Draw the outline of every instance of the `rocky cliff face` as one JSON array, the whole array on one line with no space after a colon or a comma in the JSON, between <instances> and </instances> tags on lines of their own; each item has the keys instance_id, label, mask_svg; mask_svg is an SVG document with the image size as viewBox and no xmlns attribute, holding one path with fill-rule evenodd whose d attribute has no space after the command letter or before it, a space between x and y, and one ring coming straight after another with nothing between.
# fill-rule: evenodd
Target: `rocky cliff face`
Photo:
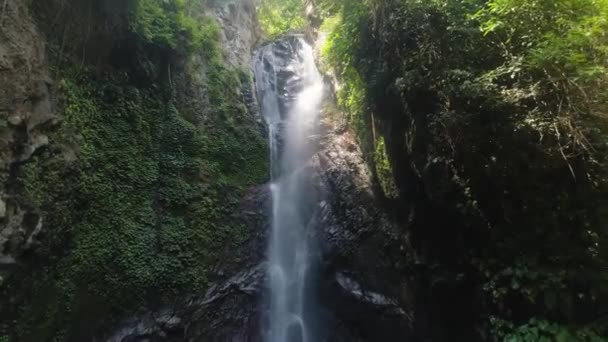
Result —
<instances>
[{"instance_id":1,"label":"rocky cliff face","mask_svg":"<svg viewBox=\"0 0 608 342\"><path fill-rule=\"evenodd\" d=\"M29 7L23 2L9 1L4 3L0 17L0 177L2 183L0 190L0 285L4 272L15 266L20 256L36 244L36 237L40 232L44 224L43 219L29 203L22 198L22 194L17 184L17 169L29 160L36 151L49 144L49 138L46 132L57 124L58 117L55 113L50 89L52 85L48 70L44 41L31 17Z\"/></svg>"},{"instance_id":2,"label":"rocky cliff face","mask_svg":"<svg viewBox=\"0 0 608 342\"><path fill-rule=\"evenodd\" d=\"M318 219L322 228L321 237L324 264L321 279L323 284L322 301L333 318L335 327L329 329L337 334L330 340L347 341L395 341L406 340L412 335L414 306L413 289L408 288L407 266L413 257L409 254L409 242L399 232L399 227L383 209L373 190L373 178L352 133L343 127L331 127L327 124L328 130L322 140L320 150L313 162L319 176L319 184L327 200L322 205Z\"/></svg>"},{"instance_id":3,"label":"rocky cliff face","mask_svg":"<svg viewBox=\"0 0 608 342\"><path fill-rule=\"evenodd\" d=\"M189 1L186 8L164 2L78 1L68 4L62 0L26 2L6 1L0 6L0 119L1 123L0 258L0 340L20 341L105 339L115 341L162 339L222 340L245 332L233 332L230 327L241 327L248 317L238 313L247 308L234 304L240 295L254 307L256 297L250 288L263 255L266 195L264 184L268 176L265 133L258 120L250 67L251 50L260 36L252 0L210 1L203 6ZM161 15L160 7L170 35L159 36L147 25L150 15ZM188 26L188 19L173 11L183 11L201 24Z\"/></svg>"}]
</instances>

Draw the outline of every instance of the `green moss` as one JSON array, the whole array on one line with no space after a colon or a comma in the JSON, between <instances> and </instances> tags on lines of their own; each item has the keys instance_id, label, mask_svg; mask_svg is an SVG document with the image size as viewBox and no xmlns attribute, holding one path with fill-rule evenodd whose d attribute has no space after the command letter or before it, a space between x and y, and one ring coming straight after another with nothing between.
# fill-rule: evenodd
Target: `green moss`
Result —
<instances>
[{"instance_id":1,"label":"green moss","mask_svg":"<svg viewBox=\"0 0 608 342\"><path fill-rule=\"evenodd\" d=\"M217 62L213 63L208 73L208 87L211 110L222 118L222 124L209 127L209 140L207 144L207 159L213 161L213 165L223 176L223 180L228 183L237 184L258 183L265 180L268 176L268 152L265 140L259 133L261 128L256 125L244 124L250 120L247 110L242 101L242 89L251 89L251 75L241 70L231 70ZM242 170L243 166L247 167L247 171Z\"/></svg>"},{"instance_id":2,"label":"green moss","mask_svg":"<svg viewBox=\"0 0 608 342\"><path fill-rule=\"evenodd\" d=\"M159 83L143 86L128 73L110 69L101 76L89 68L58 69L56 77L59 81L64 123L50 136L53 145L27 162L20 173L25 196L44 219L45 228L40 245L32 256L33 264L12 274L1 288L3 298L13 298L12 303L2 302L1 322L16 321L10 328L0 325L0 333L9 334L17 340L42 341L89 340L91 336L142 306L155 306L170 302L180 295L205 290L210 266L216 263L219 254L247 238L244 226L235 215L244 191L251 186L265 182L268 177L267 146L260 129L248 112L243 100L242 90L251 86L251 74L228 68L221 61L217 23L211 19L204 19L200 31L207 61L205 78L210 105L206 122L196 127L182 116L175 106L170 85ZM157 14L154 1L141 1L139 6L153 6L142 11L155 19L142 21L139 31L148 43L174 49L176 38L168 22L173 19L170 7Z\"/></svg>"},{"instance_id":3,"label":"green moss","mask_svg":"<svg viewBox=\"0 0 608 342\"><path fill-rule=\"evenodd\" d=\"M40 155L24 167L23 179L27 195L48 220L42 253L44 258L57 259L57 264L50 263L44 277L38 275L28 292L31 297L27 299L16 332L22 340L43 340L64 330L70 336L77 336L83 328L92 332L99 328L98 322L107 322L127 311L150 302L158 302L175 294L204 289L209 266L226 244L244 238L236 236L243 233L241 226L231 218L245 187L265 181L268 173L264 142L255 126L247 123L246 113L236 106L237 73L220 68L218 81L227 82L235 91L210 92L217 118L205 134L182 118L164 91L153 88L135 88L125 74L108 74L101 81L91 79L87 70L71 72L60 83L65 99L64 124L58 137L77 132L78 160L66 165L50 154Z\"/></svg>"}]
</instances>

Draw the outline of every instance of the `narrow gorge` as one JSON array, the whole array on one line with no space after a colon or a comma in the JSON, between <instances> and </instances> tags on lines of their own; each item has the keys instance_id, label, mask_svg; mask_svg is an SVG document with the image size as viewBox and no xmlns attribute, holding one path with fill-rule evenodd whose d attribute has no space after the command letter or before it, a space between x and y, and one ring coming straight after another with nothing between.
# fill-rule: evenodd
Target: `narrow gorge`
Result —
<instances>
[{"instance_id":1,"label":"narrow gorge","mask_svg":"<svg viewBox=\"0 0 608 342\"><path fill-rule=\"evenodd\" d=\"M549 341L608 342L608 189L606 87L608 83L608 0L136 0L0 0L0 342L338 342Z\"/></svg>"}]
</instances>

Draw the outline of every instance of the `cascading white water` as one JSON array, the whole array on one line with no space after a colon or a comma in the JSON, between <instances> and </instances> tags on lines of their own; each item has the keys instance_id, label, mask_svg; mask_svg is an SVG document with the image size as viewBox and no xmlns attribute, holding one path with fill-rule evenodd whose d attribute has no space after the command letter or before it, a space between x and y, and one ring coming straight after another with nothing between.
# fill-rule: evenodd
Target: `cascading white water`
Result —
<instances>
[{"instance_id":1,"label":"cascading white water","mask_svg":"<svg viewBox=\"0 0 608 342\"><path fill-rule=\"evenodd\" d=\"M269 265L268 269L269 307L267 331L263 332L266 342L317 342L318 337L314 292L311 282L315 265L315 247L312 231L314 206L318 199L312 182L309 161L314 152L314 141L318 127L318 116L323 95L324 83L314 61L313 50L302 38L288 37L280 41L269 45L259 50L255 69L258 97L269 133L272 176L272 231L269 243Z\"/></svg>"}]
</instances>

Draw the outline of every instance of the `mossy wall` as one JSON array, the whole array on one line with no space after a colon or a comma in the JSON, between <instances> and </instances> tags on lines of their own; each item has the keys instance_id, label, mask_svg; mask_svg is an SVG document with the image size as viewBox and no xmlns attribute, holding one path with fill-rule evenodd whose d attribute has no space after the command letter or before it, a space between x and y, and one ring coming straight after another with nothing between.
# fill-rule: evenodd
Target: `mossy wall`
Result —
<instances>
[{"instance_id":1,"label":"mossy wall","mask_svg":"<svg viewBox=\"0 0 608 342\"><path fill-rule=\"evenodd\" d=\"M93 2L82 1L71 9L73 15L86 8L96 9L90 17L97 36L115 35L116 41L108 41L106 59L75 54L76 49L61 47L73 35L48 36L58 110L64 120L58 125L48 129L51 144L17 169L19 184L24 201L37 210L43 219L43 229L36 247L23 257L24 263L8 276L0 288L0 336L5 334L10 341L84 341L105 330L118 320L142 307L157 307L206 288L210 270L221 252L235 247L248 236L237 214L242 195L247 188L264 183L268 176L267 146L262 129L248 111L242 91L251 87L251 73L225 66L221 59L217 24L213 18L204 17L196 2L140 0L128 5L125 13L97 12L97 6L112 6L111 1ZM61 1L36 4L41 28L52 27L45 20L65 14ZM176 90L194 87L207 98L206 102L183 103ZM118 23L107 33L97 26L98 20ZM88 43L75 38L72 42L86 52ZM64 25L71 31L76 24L69 22Z\"/></svg>"}]
</instances>

